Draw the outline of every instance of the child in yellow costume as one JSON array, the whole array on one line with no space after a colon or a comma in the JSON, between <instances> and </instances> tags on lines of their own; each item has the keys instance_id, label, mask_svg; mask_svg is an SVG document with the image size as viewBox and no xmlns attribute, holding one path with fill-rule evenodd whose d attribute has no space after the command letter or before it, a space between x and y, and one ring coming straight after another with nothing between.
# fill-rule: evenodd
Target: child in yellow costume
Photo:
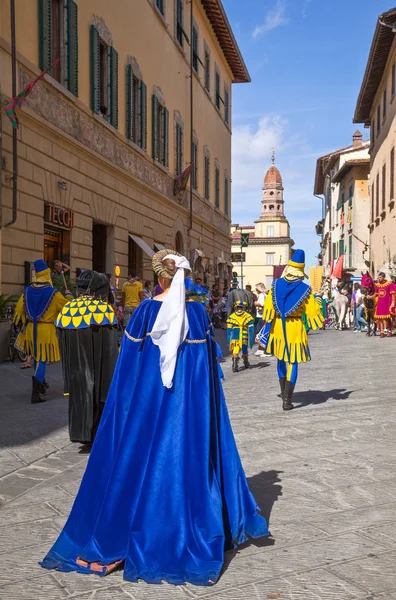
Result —
<instances>
[{"instance_id":1,"label":"child in yellow costume","mask_svg":"<svg viewBox=\"0 0 396 600\"><path fill-rule=\"evenodd\" d=\"M68 291L66 297L53 287L49 268L42 259L34 262L36 277L36 282L26 287L16 306L14 321L18 322L27 323L24 344L24 352L34 358L34 375L32 379L33 386L31 403L45 402L45 396L48 386L45 381L46 362L55 362L60 360L59 346L54 323L61 309L72 296Z\"/></svg>"},{"instance_id":2,"label":"child in yellow costume","mask_svg":"<svg viewBox=\"0 0 396 600\"><path fill-rule=\"evenodd\" d=\"M230 351L232 352L232 368L233 372L238 372L239 356L241 350L245 369L249 369L248 350L252 347L254 339L254 318L246 311L247 303L240 300L235 303L234 310L227 321L227 339Z\"/></svg>"},{"instance_id":3,"label":"child in yellow costume","mask_svg":"<svg viewBox=\"0 0 396 600\"><path fill-rule=\"evenodd\" d=\"M315 298L310 286L303 281L306 276L304 272L305 262L305 254L303 250L296 250L293 255L293 260L289 261L282 278L275 280L266 299L263 311L263 320L267 323L258 335L256 340L266 353L275 356L278 360L278 373L284 410L290 410L295 407L291 402L298 375L298 363L311 360L307 332L303 322L304 313L309 328L315 330L321 327L324 320L321 308Z\"/></svg>"}]
</instances>

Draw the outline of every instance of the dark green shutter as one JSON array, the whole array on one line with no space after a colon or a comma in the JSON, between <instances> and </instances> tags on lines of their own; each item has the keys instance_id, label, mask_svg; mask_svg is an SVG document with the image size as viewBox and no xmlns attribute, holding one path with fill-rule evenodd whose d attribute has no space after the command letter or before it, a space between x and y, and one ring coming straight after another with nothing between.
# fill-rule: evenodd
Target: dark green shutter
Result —
<instances>
[{"instance_id":1,"label":"dark green shutter","mask_svg":"<svg viewBox=\"0 0 396 600\"><path fill-rule=\"evenodd\" d=\"M52 63L51 46L51 0L39 0L39 61L41 70L48 70Z\"/></svg>"},{"instance_id":2,"label":"dark green shutter","mask_svg":"<svg viewBox=\"0 0 396 600\"><path fill-rule=\"evenodd\" d=\"M162 115L163 119L163 163L165 167L169 167L169 112L164 106Z\"/></svg>"},{"instance_id":3,"label":"dark green shutter","mask_svg":"<svg viewBox=\"0 0 396 600\"><path fill-rule=\"evenodd\" d=\"M110 122L113 127L118 128L118 53L112 46L110 49Z\"/></svg>"},{"instance_id":4,"label":"dark green shutter","mask_svg":"<svg viewBox=\"0 0 396 600\"><path fill-rule=\"evenodd\" d=\"M153 93L152 98L152 155L153 159L159 160L159 132L158 128L159 120L158 115L159 105L157 97Z\"/></svg>"},{"instance_id":5,"label":"dark green shutter","mask_svg":"<svg viewBox=\"0 0 396 600\"><path fill-rule=\"evenodd\" d=\"M68 88L70 92L76 96L78 96L78 8L76 2L73 0L67 0L67 56Z\"/></svg>"},{"instance_id":6,"label":"dark green shutter","mask_svg":"<svg viewBox=\"0 0 396 600\"><path fill-rule=\"evenodd\" d=\"M134 124L133 122L134 108L133 79L133 73L131 65L127 65L127 73L126 77L127 81L127 135L128 139L133 140L134 138L133 134Z\"/></svg>"},{"instance_id":7,"label":"dark green shutter","mask_svg":"<svg viewBox=\"0 0 396 600\"><path fill-rule=\"evenodd\" d=\"M100 37L98 31L92 24L90 29L91 63L91 109L98 114L100 110Z\"/></svg>"},{"instance_id":8,"label":"dark green shutter","mask_svg":"<svg viewBox=\"0 0 396 600\"><path fill-rule=\"evenodd\" d=\"M147 88L144 82L140 81L139 85L140 101L140 135L139 144L142 149L146 151L147 149Z\"/></svg>"}]
</instances>

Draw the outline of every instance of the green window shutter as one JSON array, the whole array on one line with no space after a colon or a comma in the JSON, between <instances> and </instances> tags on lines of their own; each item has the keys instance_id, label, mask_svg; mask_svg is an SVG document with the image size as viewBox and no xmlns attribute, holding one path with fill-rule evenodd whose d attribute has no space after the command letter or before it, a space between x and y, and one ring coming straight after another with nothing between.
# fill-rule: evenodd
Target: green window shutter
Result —
<instances>
[{"instance_id":1,"label":"green window shutter","mask_svg":"<svg viewBox=\"0 0 396 600\"><path fill-rule=\"evenodd\" d=\"M140 135L139 144L142 149L146 151L147 149L147 89L146 84L141 80L139 84L140 102Z\"/></svg>"},{"instance_id":2,"label":"green window shutter","mask_svg":"<svg viewBox=\"0 0 396 600\"><path fill-rule=\"evenodd\" d=\"M45 70L49 69L52 63L51 46L51 0L39 0L39 61L41 70Z\"/></svg>"},{"instance_id":3,"label":"green window shutter","mask_svg":"<svg viewBox=\"0 0 396 600\"><path fill-rule=\"evenodd\" d=\"M118 128L118 53L112 46L110 49L110 122L113 127Z\"/></svg>"},{"instance_id":4,"label":"green window shutter","mask_svg":"<svg viewBox=\"0 0 396 600\"><path fill-rule=\"evenodd\" d=\"M152 155L153 159L159 160L159 117L158 113L159 109L159 105L157 97L153 93L152 98Z\"/></svg>"},{"instance_id":5,"label":"green window shutter","mask_svg":"<svg viewBox=\"0 0 396 600\"><path fill-rule=\"evenodd\" d=\"M78 96L78 8L76 2L73 0L67 0L67 58L68 86L70 92L76 96Z\"/></svg>"},{"instance_id":6,"label":"green window shutter","mask_svg":"<svg viewBox=\"0 0 396 600\"><path fill-rule=\"evenodd\" d=\"M169 167L169 111L164 107L162 112L163 122L163 163L165 167Z\"/></svg>"},{"instance_id":7,"label":"green window shutter","mask_svg":"<svg viewBox=\"0 0 396 600\"><path fill-rule=\"evenodd\" d=\"M94 112L99 113L100 107L100 38L98 30L91 24L90 33L90 40L91 54L90 58L91 62L91 108Z\"/></svg>"},{"instance_id":8,"label":"green window shutter","mask_svg":"<svg viewBox=\"0 0 396 600\"><path fill-rule=\"evenodd\" d=\"M127 127L126 126L127 131L127 135L128 139L133 140L133 120L134 108L133 85L133 73L131 65L127 65L127 71L126 75L127 83Z\"/></svg>"}]
</instances>

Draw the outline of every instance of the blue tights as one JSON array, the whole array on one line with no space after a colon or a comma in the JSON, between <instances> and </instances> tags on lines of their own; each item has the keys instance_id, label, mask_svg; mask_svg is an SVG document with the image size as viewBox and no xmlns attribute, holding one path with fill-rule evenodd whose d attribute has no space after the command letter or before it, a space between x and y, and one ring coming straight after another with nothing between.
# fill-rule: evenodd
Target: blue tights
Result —
<instances>
[{"instance_id":1,"label":"blue tights","mask_svg":"<svg viewBox=\"0 0 396 600\"><path fill-rule=\"evenodd\" d=\"M46 364L45 362L41 361L35 361L34 366L35 376L39 383L44 383L45 378Z\"/></svg>"},{"instance_id":2,"label":"blue tights","mask_svg":"<svg viewBox=\"0 0 396 600\"><path fill-rule=\"evenodd\" d=\"M286 361L278 359L277 366L278 375L279 379L285 378L289 381L295 386L297 381L298 373L298 363L287 363Z\"/></svg>"}]
</instances>

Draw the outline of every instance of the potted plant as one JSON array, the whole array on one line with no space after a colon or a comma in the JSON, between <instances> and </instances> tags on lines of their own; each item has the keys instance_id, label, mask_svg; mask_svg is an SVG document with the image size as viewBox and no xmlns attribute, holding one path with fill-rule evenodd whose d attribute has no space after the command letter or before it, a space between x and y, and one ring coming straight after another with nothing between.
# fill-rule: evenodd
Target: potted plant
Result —
<instances>
[{"instance_id":1,"label":"potted plant","mask_svg":"<svg viewBox=\"0 0 396 600\"><path fill-rule=\"evenodd\" d=\"M10 318L8 312L10 307L14 306L19 297L12 295L0 294L0 362L2 362L8 358L8 348L10 340Z\"/></svg>"}]
</instances>

